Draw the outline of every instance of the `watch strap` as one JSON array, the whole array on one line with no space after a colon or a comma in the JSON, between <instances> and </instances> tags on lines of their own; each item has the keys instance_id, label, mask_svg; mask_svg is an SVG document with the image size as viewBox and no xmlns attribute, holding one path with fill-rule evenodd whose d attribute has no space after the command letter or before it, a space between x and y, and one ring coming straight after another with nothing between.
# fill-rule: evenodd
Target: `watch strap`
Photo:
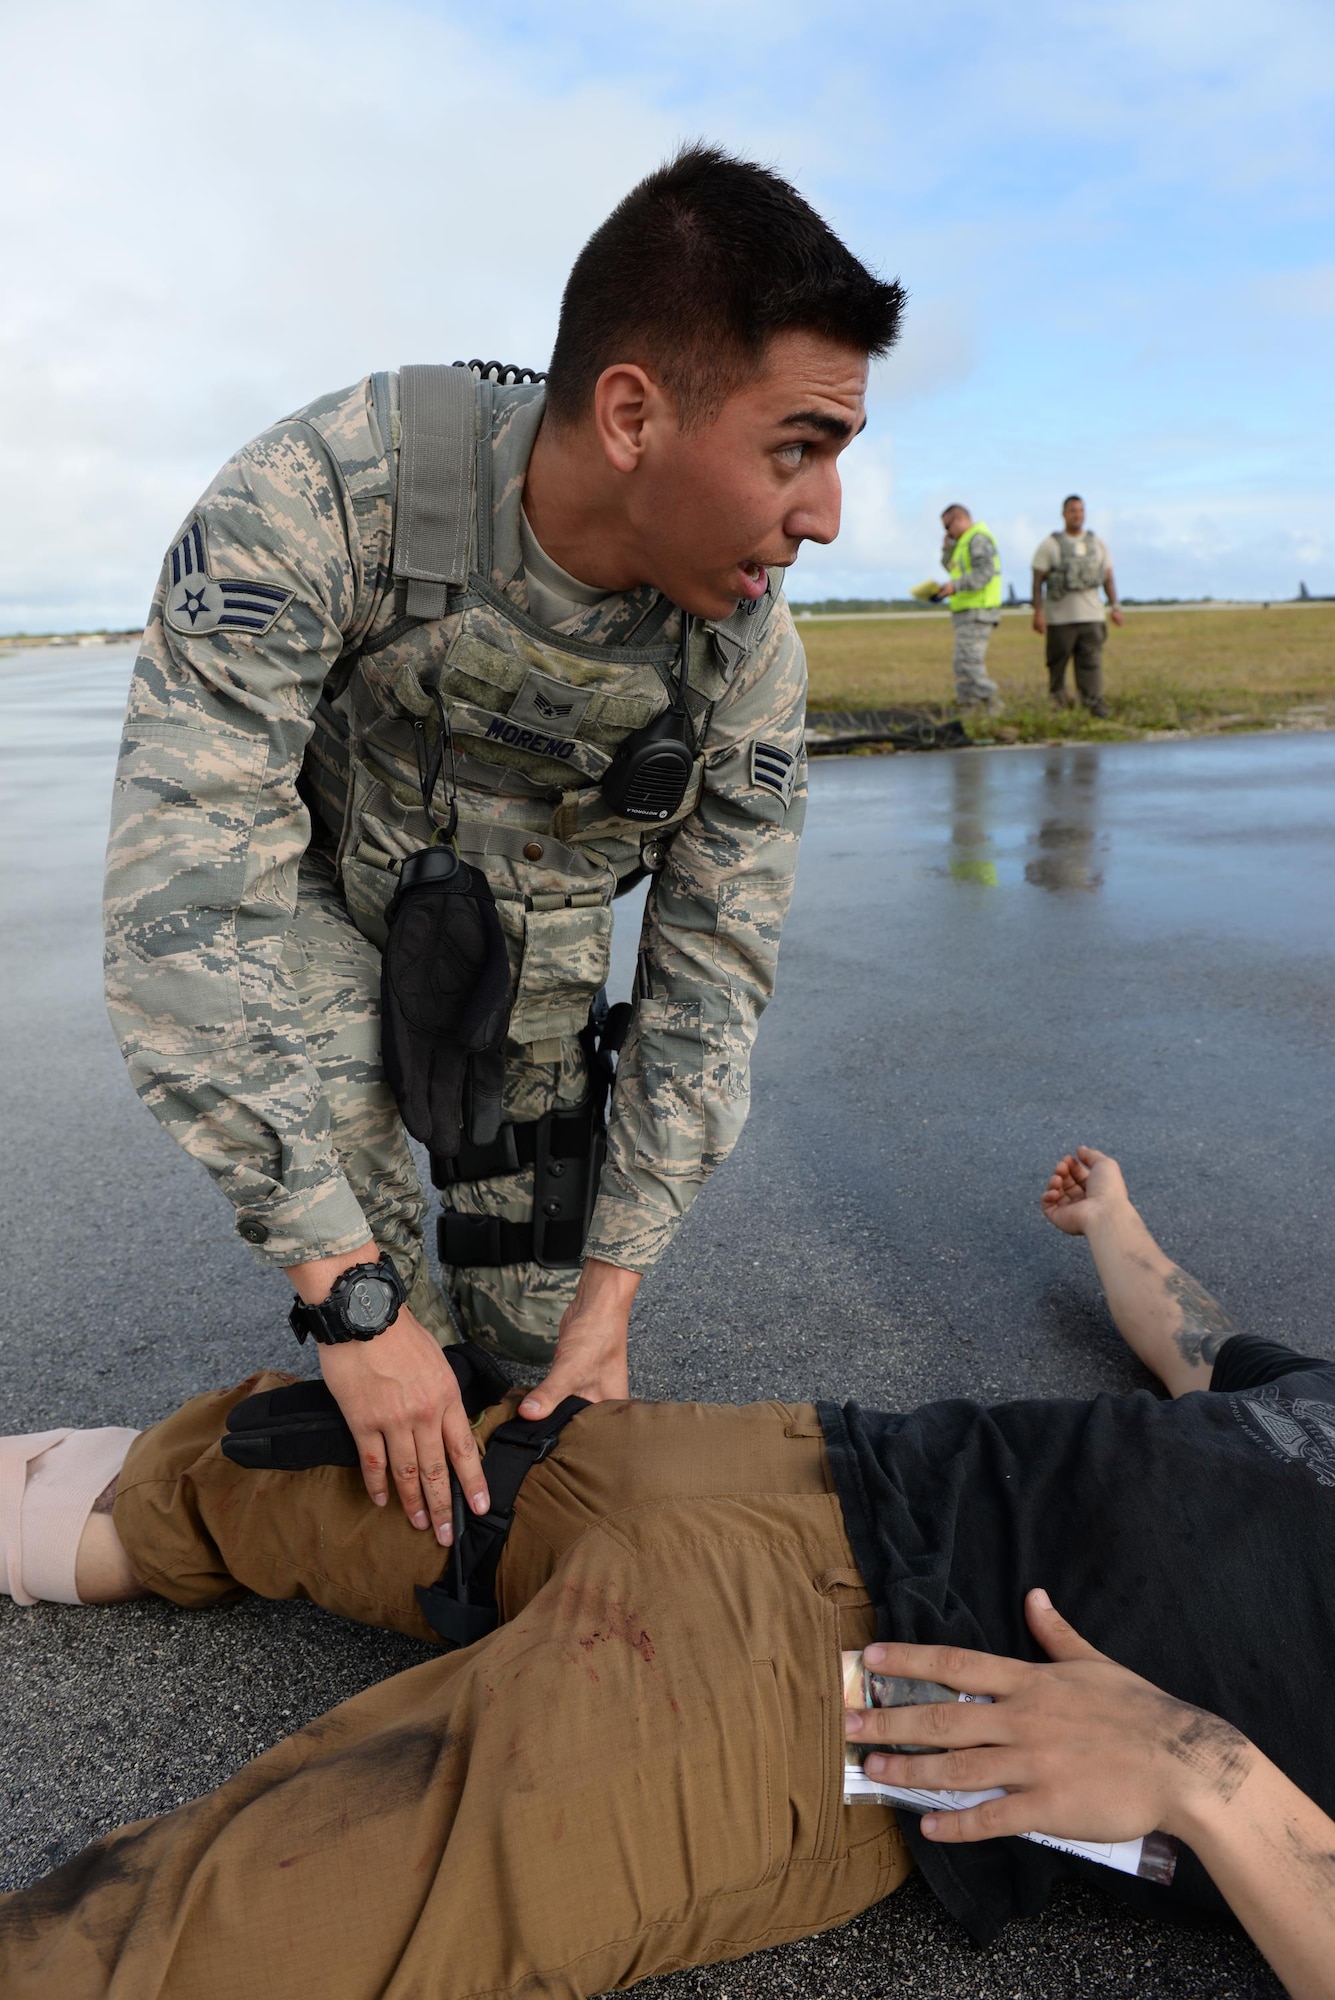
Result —
<instances>
[{"instance_id":1,"label":"watch strap","mask_svg":"<svg viewBox=\"0 0 1335 2000\"><path fill-rule=\"evenodd\" d=\"M327 1305L312 1305L297 1300L289 1312L289 1324L298 1341L304 1344L309 1336L321 1344L339 1344L357 1338L344 1324L340 1316L330 1312Z\"/></svg>"}]
</instances>

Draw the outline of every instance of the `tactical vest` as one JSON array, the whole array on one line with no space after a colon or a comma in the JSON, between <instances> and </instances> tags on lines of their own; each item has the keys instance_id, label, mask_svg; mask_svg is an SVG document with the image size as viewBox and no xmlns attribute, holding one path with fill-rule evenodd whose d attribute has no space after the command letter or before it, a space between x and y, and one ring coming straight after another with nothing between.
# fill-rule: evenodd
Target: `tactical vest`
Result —
<instances>
[{"instance_id":1,"label":"tactical vest","mask_svg":"<svg viewBox=\"0 0 1335 2000\"><path fill-rule=\"evenodd\" d=\"M555 633L526 616L500 588L493 541L493 472L503 436L513 471L541 420L538 382L500 383L458 366L413 368L371 378L363 425L351 437L345 398L337 421L314 409L303 413L339 461L358 528L392 517L392 592L382 576L376 611L330 674L303 769L303 792L335 848L347 905L356 926L379 947L400 861L432 839L419 776L439 726L433 688L445 699L456 747L459 852L489 877L507 936L515 994L509 1037L536 1061L555 1061L558 1043L579 1033L609 966L613 898L662 863L671 832L695 807L703 777L702 744L712 708L767 623L741 615L693 630L685 694L698 744L694 772L682 805L665 823L648 828L610 813L597 786L622 741L666 710L679 661L680 612L660 596L621 643L597 644Z\"/></svg>"},{"instance_id":2,"label":"tactical vest","mask_svg":"<svg viewBox=\"0 0 1335 2000\"><path fill-rule=\"evenodd\" d=\"M1050 601L1055 601L1069 594L1099 587L1104 579L1106 567L1094 537L1090 533L1075 539L1063 530L1054 535L1058 553L1057 560L1046 577L1046 589ZM1079 541L1086 543L1083 552L1079 547Z\"/></svg>"},{"instance_id":3,"label":"tactical vest","mask_svg":"<svg viewBox=\"0 0 1335 2000\"><path fill-rule=\"evenodd\" d=\"M999 607L1001 603L1001 577L999 569L981 590L955 590L948 600L951 612L969 609L986 609ZM947 567L949 575L956 580L970 570L969 549L973 536L981 532L990 535L990 531L983 522L974 522L962 533L953 550Z\"/></svg>"}]
</instances>

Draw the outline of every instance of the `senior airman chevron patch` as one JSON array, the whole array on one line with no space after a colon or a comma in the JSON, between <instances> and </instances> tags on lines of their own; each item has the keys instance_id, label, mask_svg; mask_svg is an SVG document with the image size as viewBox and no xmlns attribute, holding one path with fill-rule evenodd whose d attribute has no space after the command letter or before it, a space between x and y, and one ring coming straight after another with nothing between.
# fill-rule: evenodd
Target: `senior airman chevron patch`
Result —
<instances>
[{"instance_id":1,"label":"senior airman chevron patch","mask_svg":"<svg viewBox=\"0 0 1335 2000\"><path fill-rule=\"evenodd\" d=\"M797 759L781 747L757 739L752 742L750 756L752 785L772 791L781 799L785 807L790 804L797 776Z\"/></svg>"},{"instance_id":2,"label":"senior airman chevron patch","mask_svg":"<svg viewBox=\"0 0 1335 2000\"><path fill-rule=\"evenodd\" d=\"M176 631L189 635L225 630L260 635L267 632L295 594L270 584L215 579L209 574L206 542L202 523L196 517L167 557L166 622Z\"/></svg>"}]
</instances>

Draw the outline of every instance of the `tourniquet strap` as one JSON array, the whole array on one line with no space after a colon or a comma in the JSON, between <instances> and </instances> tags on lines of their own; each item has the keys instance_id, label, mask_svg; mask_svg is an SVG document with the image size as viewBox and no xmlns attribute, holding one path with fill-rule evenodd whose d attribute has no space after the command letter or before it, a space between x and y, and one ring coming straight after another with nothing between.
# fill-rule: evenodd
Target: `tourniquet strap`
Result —
<instances>
[{"instance_id":1,"label":"tourniquet strap","mask_svg":"<svg viewBox=\"0 0 1335 2000\"><path fill-rule=\"evenodd\" d=\"M416 1587L417 1601L424 1617L440 1638L455 1646L468 1645L494 1628L499 1619L494 1592L498 1565L513 1522L514 1507L522 1484L531 1469L549 1454L568 1421L589 1405L584 1398L568 1397L543 1419L530 1422L515 1418L497 1428L490 1439L483 1459L491 1505L486 1516L472 1516L456 1504L456 1541L444 1576L435 1585ZM452 1491L458 1482L451 1472Z\"/></svg>"},{"instance_id":2,"label":"tourniquet strap","mask_svg":"<svg viewBox=\"0 0 1335 2000\"><path fill-rule=\"evenodd\" d=\"M359 1456L355 1440L330 1390L322 1380L304 1380L250 1395L229 1412L221 1446L224 1456L247 1469L300 1471L323 1465L358 1466ZM456 1376L465 1411L471 1422L502 1399L512 1384L490 1354L474 1342L464 1342L444 1349L445 1357Z\"/></svg>"}]
</instances>

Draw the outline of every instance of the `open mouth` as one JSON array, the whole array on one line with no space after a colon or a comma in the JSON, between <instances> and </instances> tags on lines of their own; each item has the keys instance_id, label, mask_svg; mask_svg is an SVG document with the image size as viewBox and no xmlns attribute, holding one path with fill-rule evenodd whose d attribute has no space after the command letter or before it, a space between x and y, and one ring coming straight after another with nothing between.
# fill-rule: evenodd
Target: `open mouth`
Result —
<instances>
[{"instance_id":1,"label":"open mouth","mask_svg":"<svg viewBox=\"0 0 1335 2000\"><path fill-rule=\"evenodd\" d=\"M768 573L765 565L753 560L747 560L738 564L735 569L741 584L740 596L747 601L756 601L765 594L768 587Z\"/></svg>"}]
</instances>

